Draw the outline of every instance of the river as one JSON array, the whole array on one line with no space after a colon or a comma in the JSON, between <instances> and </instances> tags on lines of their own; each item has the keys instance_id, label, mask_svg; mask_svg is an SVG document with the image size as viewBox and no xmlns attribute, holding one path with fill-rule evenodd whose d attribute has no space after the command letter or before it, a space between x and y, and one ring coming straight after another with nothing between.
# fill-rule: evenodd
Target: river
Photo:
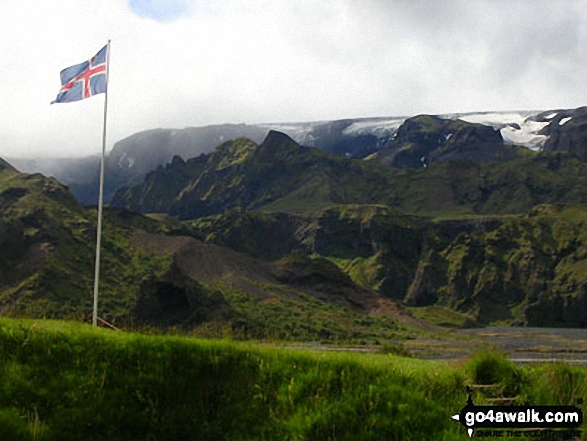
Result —
<instances>
[{"instance_id":1,"label":"river","mask_svg":"<svg viewBox=\"0 0 587 441\"><path fill-rule=\"evenodd\" d=\"M587 364L587 329L567 328L500 327L487 327L483 328L464 329L455 331L453 335L439 338L417 339L407 342L406 345L416 358L439 359L449 360L464 358L484 347L496 348L502 351L511 360L520 364L536 362L557 362L562 361L575 364Z\"/></svg>"}]
</instances>

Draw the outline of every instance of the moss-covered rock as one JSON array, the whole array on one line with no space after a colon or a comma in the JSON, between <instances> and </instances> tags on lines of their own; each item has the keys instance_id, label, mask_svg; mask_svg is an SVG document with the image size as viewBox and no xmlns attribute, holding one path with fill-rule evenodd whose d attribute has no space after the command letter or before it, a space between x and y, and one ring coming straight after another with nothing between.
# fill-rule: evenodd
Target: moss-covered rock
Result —
<instances>
[{"instance_id":1,"label":"moss-covered rock","mask_svg":"<svg viewBox=\"0 0 587 441\"><path fill-rule=\"evenodd\" d=\"M451 120L429 115L420 115L408 119L404 122L386 148L377 153L377 159L387 164L397 167L419 168L426 167L437 162L448 160L467 160L478 163L497 161L506 161L516 158L517 154L512 147L504 145L503 139L499 131L487 126L467 122L460 120Z\"/></svg>"}]
</instances>

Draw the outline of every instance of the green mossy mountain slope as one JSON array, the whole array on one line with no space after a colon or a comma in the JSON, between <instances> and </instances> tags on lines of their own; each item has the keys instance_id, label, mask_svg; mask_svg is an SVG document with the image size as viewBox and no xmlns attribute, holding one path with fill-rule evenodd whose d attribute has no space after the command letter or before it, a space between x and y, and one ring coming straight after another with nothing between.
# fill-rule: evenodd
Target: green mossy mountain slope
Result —
<instances>
[{"instance_id":1,"label":"green mossy mountain slope","mask_svg":"<svg viewBox=\"0 0 587 441\"><path fill-rule=\"evenodd\" d=\"M468 219L440 220L432 222L406 216L388 207L358 205L331 208L315 214L293 214L234 211L223 215L199 219L183 225L183 232L216 243L269 260L276 259L293 252L326 258L334 263L356 283L409 306L444 306L461 312L479 323L508 323L544 326L586 326L584 314L587 298L585 288L587 281L587 207L543 205L538 206L526 215L477 217Z\"/></svg>"},{"instance_id":2,"label":"green mossy mountain slope","mask_svg":"<svg viewBox=\"0 0 587 441\"><path fill-rule=\"evenodd\" d=\"M402 338L414 329L425 329L426 324L413 318L395 303L354 282L333 263L317 258L292 260L283 252L282 260L274 264L225 248L209 245L190 237L165 235L168 225L125 210L109 209L105 213L102 249L102 274L100 288L100 316L116 325L129 328L148 327L214 336L230 335L240 338L278 338L308 340L366 340ZM94 268L95 209L81 207L62 184L39 175L24 175L7 166L0 173L0 305L0 315L18 317L57 318L88 320L91 309ZM296 277L305 270L307 278ZM328 275L322 274L323 268L329 268ZM320 278L318 286L312 282Z\"/></svg>"},{"instance_id":3,"label":"green mossy mountain slope","mask_svg":"<svg viewBox=\"0 0 587 441\"><path fill-rule=\"evenodd\" d=\"M284 257L293 252L311 256L318 255L331 260L360 285L377 291L389 298L402 299L409 286L420 257L424 229L421 222L415 218L403 215L395 209L381 205L350 205L334 207L315 213L287 213L232 211L224 214L186 222L180 231L206 241L218 244L268 260L273 260Z\"/></svg>"},{"instance_id":4,"label":"green mossy mountain slope","mask_svg":"<svg viewBox=\"0 0 587 441\"><path fill-rule=\"evenodd\" d=\"M338 339L389 338L426 327L399 306L449 308L465 316L465 323L507 323L558 326L583 326L587 298L584 244L587 195L587 163L568 153L533 153L505 162L480 163L444 160L423 169L398 169L380 163L343 158L299 145L284 134L272 131L260 146L243 138L221 144L213 153L184 161L180 157L150 173L143 184L117 193L116 203L126 209L158 213L147 218L121 209L109 209L105 228L103 304L107 318L115 322L216 335L228 332L243 336L303 339ZM94 211L80 207L62 185L38 175L24 175L5 164L0 172L0 239L4 245L0 254L0 314L21 316L78 317L88 314L93 270Z\"/></svg>"},{"instance_id":5,"label":"green mossy mountain slope","mask_svg":"<svg viewBox=\"0 0 587 441\"><path fill-rule=\"evenodd\" d=\"M218 214L233 209L296 212L312 212L343 204L382 204L397 208L402 212L428 217L453 216L457 214L497 214L524 213L540 203L587 204L587 164L577 157L567 153L528 153L507 161L481 164L463 160L444 160L421 169L402 169L386 166L376 161L367 161L345 158L298 145L283 133L271 132L259 147L246 139L230 141L218 147L216 151L184 162L179 158L149 174L143 184L119 191L111 205L145 213L167 213L182 219L191 219Z\"/></svg>"},{"instance_id":6,"label":"green mossy mountain slope","mask_svg":"<svg viewBox=\"0 0 587 441\"><path fill-rule=\"evenodd\" d=\"M332 205L351 202L362 203L385 197L385 189L392 186L385 166L361 161L354 161L314 149L300 146L284 134L272 130L262 144L256 145L247 139L240 139L223 144L214 152L183 163L178 161L156 171L147 177L143 184L118 192L113 200L112 205L146 213L151 212L166 212L183 220L219 213L232 208L256 209L261 207L276 210L295 210L312 211ZM176 196L169 197L170 192Z\"/></svg>"},{"instance_id":7,"label":"green mossy mountain slope","mask_svg":"<svg viewBox=\"0 0 587 441\"><path fill-rule=\"evenodd\" d=\"M480 221L467 221L471 228L463 228L462 222L439 222L429 238L415 278L406 298L405 303L419 306L435 304L447 306L468 313L484 323L502 321L519 324L581 327L587 324L583 313L587 299L584 286L587 281L585 243L587 212L586 207L539 205L527 215Z\"/></svg>"},{"instance_id":8,"label":"green mossy mountain slope","mask_svg":"<svg viewBox=\"0 0 587 441\"><path fill-rule=\"evenodd\" d=\"M52 179L38 175L28 175L5 169L0 172L0 314L5 315L39 317L81 318L90 315L95 246L95 210L81 207L63 185ZM138 292L138 283L143 277L160 272L167 264L128 247L131 232L135 227L157 232L158 226L147 218L126 212L110 211L105 216L102 261L105 269L101 283L101 300L110 320L129 319L128 308L136 299Z\"/></svg>"}]
</instances>

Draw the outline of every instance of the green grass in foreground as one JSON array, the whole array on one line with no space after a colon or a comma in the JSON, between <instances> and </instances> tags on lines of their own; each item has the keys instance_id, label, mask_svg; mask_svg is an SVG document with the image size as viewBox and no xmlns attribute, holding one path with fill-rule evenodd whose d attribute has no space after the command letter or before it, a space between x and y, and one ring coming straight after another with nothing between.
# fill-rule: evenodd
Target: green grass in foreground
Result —
<instances>
[{"instance_id":1,"label":"green grass in foreground","mask_svg":"<svg viewBox=\"0 0 587 441\"><path fill-rule=\"evenodd\" d=\"M256 347L251 344L121 333L92 329L86 325L49 321L27 321L0 319L0 440L308 440L453 440L468 439L461 425L449 419L466 403L465 385L474 382L503 383L504 389L518 396L520 401L535 404L569 404L586 395L585 369L560 365L520 369L494 353L484 352L462 365L423 361L388 355L325 353Z\"/></svg>"}]
</instances>

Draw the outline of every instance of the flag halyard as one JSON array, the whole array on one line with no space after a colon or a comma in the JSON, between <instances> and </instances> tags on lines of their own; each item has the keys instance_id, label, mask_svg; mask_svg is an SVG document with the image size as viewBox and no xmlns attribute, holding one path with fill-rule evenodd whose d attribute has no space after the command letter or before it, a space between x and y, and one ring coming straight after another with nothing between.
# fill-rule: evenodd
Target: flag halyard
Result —
<instances>
[{"instance_id":1,"label":"flag halyard","mask_svg":"<svg viewBox=\"0 0 587 441\"><path fill-rule=\"evenodd\" d=\"M82 100L101 93L105 93L107 85L106 70L108 45L106 45L92 58L81 63L63 69L60 74L62 86L56 98L51 104L71 102Z\"/></svg>"}]
</instances>

